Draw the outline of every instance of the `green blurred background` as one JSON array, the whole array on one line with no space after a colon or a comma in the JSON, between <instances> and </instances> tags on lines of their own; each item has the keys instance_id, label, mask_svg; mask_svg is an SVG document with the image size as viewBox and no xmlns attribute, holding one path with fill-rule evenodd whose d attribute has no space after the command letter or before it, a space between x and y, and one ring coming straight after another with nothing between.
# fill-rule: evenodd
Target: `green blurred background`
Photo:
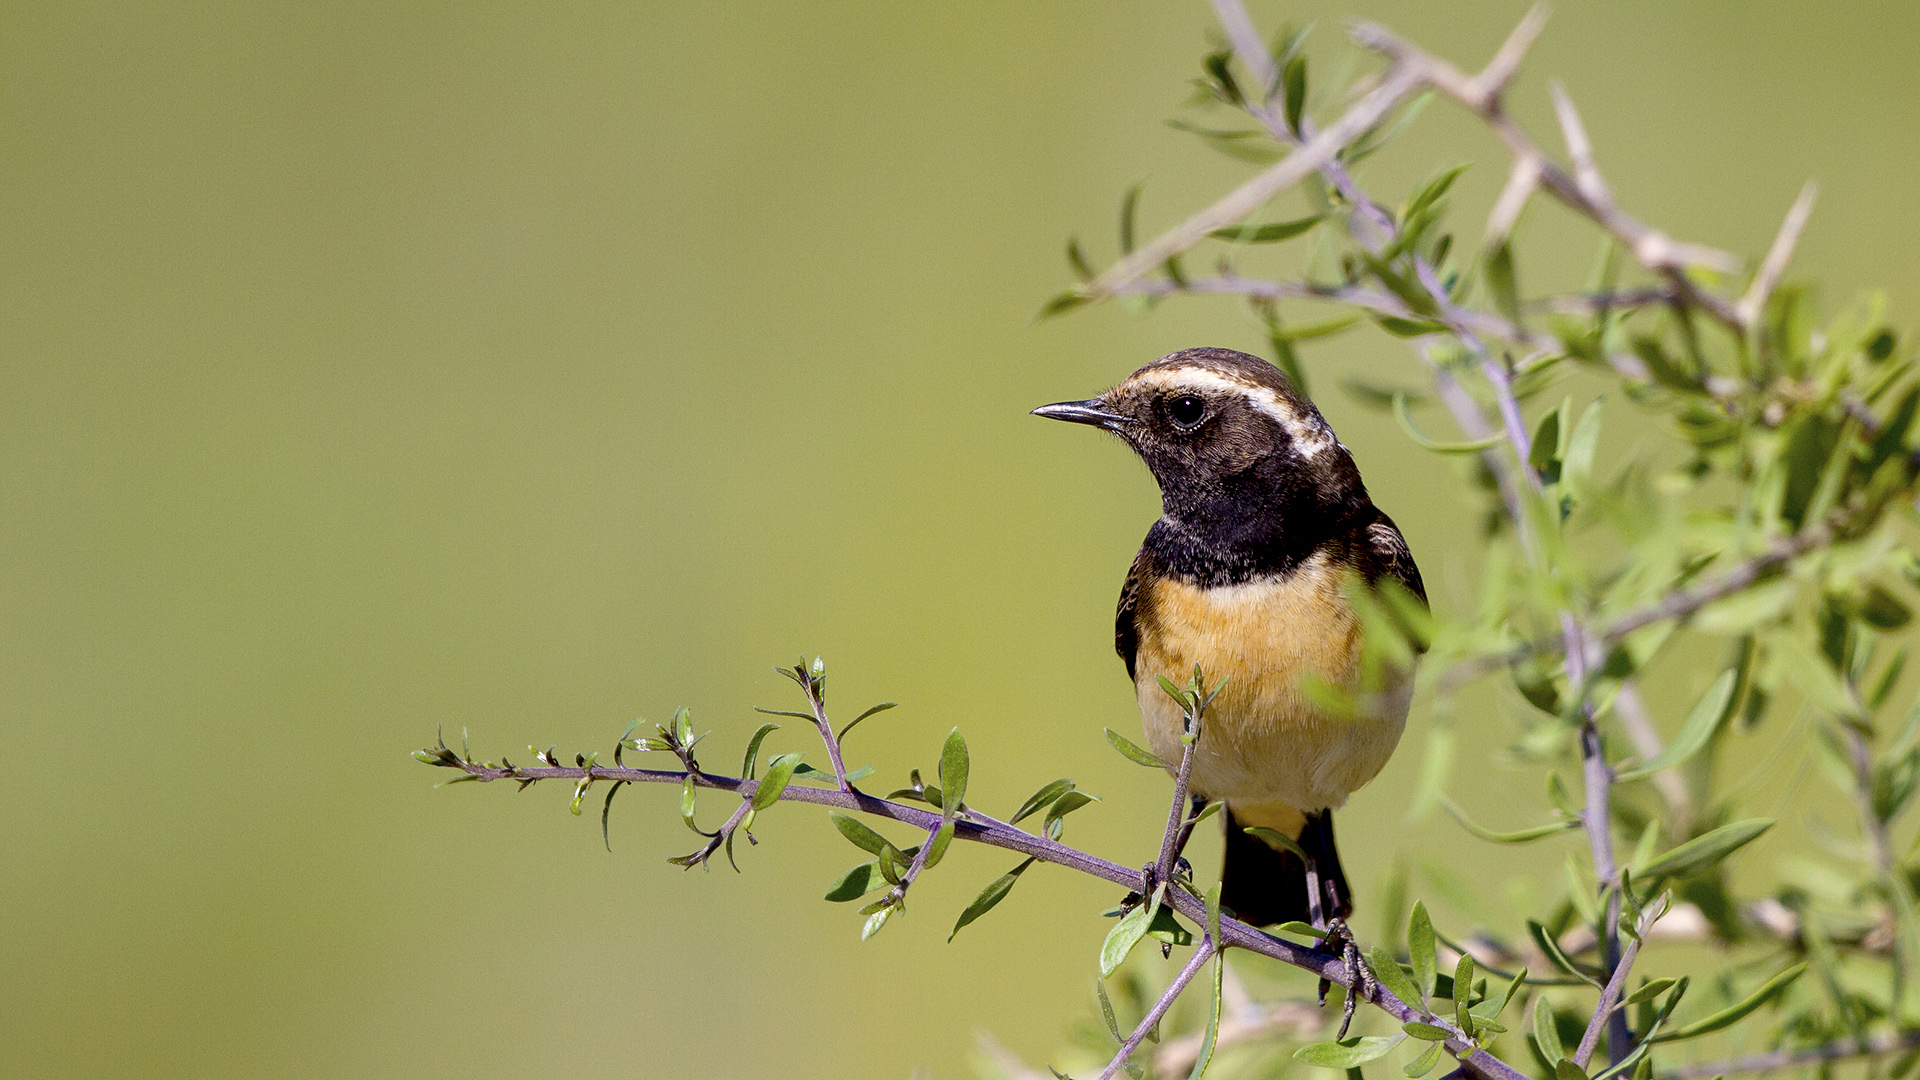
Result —
<instances>
[{"instance_id":1,"label":"green blurred background","mask_svg":"<svg viewBox=\"0 0 1920 1080\"><path fill-rule=\"evenodd\" d=\"M1026 417L1033 404L1090 394L1161 353L1196 343L1257 347L1259 331L1231 302L1178 304L1144 320L1110 307L1036 325L1036 309L1067 280L1060 247L1072 231L1109 256L1119 192L1144 176L1143 228L1160 229L1248 172L1159 123L1178 111L1213 24L1205 4L95 4L66 0L0 9L0 836L0 1072L16 1077L633 1075L960 1076L976 1028L1042 1062L1085 1008L1110 889L1040 867L993 916L945 945L954 913L1011 858L968 849L916 887L913 911L862 946L854 913L818 897L853 854L813 809L768 813L742 870L682 873L661 859L693 847L664 790L632 790L615 805L612 855L557 788L453 787L406 756L442 726L471 729L476 754L608 748L629 719L689 704L725 763L757 721L749 706L792 704L769 665L823 651L840 709L899 699L849 743L891 783L961 724L974 746L976 801L1003 810L1057 775L1107 797L1075 817L1068 838L1128 863L1148 858L1166 785L1107 751L1098 732L1137 723L1109 632L1114 593L1156 504L1148 478L1117 445ZM1520 82L1517 110L1547 142L1546 78L1574 93L1624 204L1679 235L1757 254L1804 178L1825 186L1795 273L1824 279L1832 298L1883 285L1905 326L1920 295L1917 10L1910 4L1565 3ZM1472 595L1472 514L1452 471L1332 388L1342 372L1412 378L1403 346L1363 333L1309 351L1322 406L1413 543L1439 604ZM1375 17L1468 66L1487 57L1523 4L1255 4L1261 25L1320 20L1315 57L1338 58L1343 16ZM1364 177L1391 198L1434 169L1467 159L1465 234L1505 174L1493 142L1441 106ZM1407 751L1342 817L1364 909L1384 853L1453 825L1402 826L1425 718L1417 706ZM1578 279L1594 245L1554 209L1535 214L1534 266ZM1492 778L1457 782L1494 819L1530 805ZM791 726L769 748L809 746Z\"/></svg>"}]
</instances>

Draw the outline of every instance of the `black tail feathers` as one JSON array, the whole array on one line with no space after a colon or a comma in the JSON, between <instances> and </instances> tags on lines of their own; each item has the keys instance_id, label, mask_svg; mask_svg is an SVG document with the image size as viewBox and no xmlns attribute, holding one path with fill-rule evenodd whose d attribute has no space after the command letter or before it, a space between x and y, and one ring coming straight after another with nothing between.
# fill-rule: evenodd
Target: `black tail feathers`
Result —
<instances>
[{"instance_id":1,"label":"black tail feathers","mask_svg":"<svg viewBox=\"0 0 1920 1080\"><path fill-rule=\"evenodd\" d=\"M1271 847L1262 840L1243 831L1244 827L1230 808L1225 812L1226 838L1221 900L1222 908L1251 925L1262 926L1289 921L1311 922L1307 867L1297 855ZM1335 847L1330 809L1305 814L1306 822L1296 842L1314 860L1322 892L1322 917L1347 917L1352 911L1351 893Z\"/></svg>"}]
</instances>

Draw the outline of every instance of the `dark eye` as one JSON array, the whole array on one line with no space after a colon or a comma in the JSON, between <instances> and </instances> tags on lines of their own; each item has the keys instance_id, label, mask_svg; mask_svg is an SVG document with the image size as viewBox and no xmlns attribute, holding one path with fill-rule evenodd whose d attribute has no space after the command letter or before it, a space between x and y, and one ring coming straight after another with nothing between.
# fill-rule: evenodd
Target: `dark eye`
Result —
<instances>
[{"instance_id":1,"label":"dark eye","mask_svg":"<svg viewBox=\"0 0 1920 1080\"><path fill-rule=\"evenodd\" d=\"M1184 428L1191 428L1198 424L1204 416L1206 407L1203 398L1191 395L1183 395L1170 400L1166 406L1168 415L1177 426Z\"/></svg>"}]
</instances>

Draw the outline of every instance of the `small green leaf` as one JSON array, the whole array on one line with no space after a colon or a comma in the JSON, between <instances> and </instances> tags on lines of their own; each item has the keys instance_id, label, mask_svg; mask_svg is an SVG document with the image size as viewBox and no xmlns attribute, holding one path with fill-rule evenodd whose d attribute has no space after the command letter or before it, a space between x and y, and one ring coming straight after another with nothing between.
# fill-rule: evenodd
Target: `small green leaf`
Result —
<instances>
[{"instance_id":1,"label":"small green leaf","mask_svg":"<svg viewBox=\"0 0 1920 1080\"><path fill-rule=\"evenodd\" d=\"M1504 436L1496 433L1479 440L1448 443L1429 438L1415 426L1408 411L1405 393L1396 392L1393 403L1394 415L1405 433L1418 445L1432 452L1450 455L1477 453L1503 441Z\"/></svg>"},{"instance_id":2,"label":"small green leaf","mask_svg":"<svg viewBox=\"0 0 1920 1080\"><path fill-rule=\"evenodd\" d=\"M611 851L609 826L610 808L615 794L626 784L618 782L610 784L603 806L602 816L603 840L609 852Z\"/></svg>"},{"instance_id":3,"label":"small green leaf","mask_svg":"<svg viewBox=\"0 0 1920 1080\"><path fill-rule=\"evenodd\" d=\"M1496 308L1510 321L1519 324L1521 315L1516 273L1510 244L1503 240L1485 258L1486 280Z\"/></svg>"},{"instance_id":4,"label":"small green leaf","mask_svg":"<svg viewBox=\"0 0 1920 1080\"><path fill-rule=\"evenodd\" d=\"M855 818L836 812L830 812L830 818L843 836L856 846L877 856L890 849L897 851L888 840Z\"/></svg>"},{"instance_id":5,"label":"small green leaf","mask_svg":"<svg viewBox=\"0 0 1920 1080\"><path fill-rule=\"evenodd\" d=\"M837 735L838 739L844 741L850 731L857 725L872 715L898 707L898 703L889 701L876 704L861 713L843 727Z\"/></svg>"},{"instance_id":6,"label":"small green leaf","mask_svg":"<svg viewBox=\"0 0 1920 1080\"><path fill-rule=\"evenodd\" d=\"M1561 425L1561 410L1555 410L1547 413L1542 417L1534 433L1528 456L1528 465L1540 475L1543 483L1555 482L1546 475L1551 471L1557 477L1558 450Z\"/></svg>"},{"instance_id":7,"label":"small green leaf","mask_svg":"<svg viewBox=\"0 0 1920 1080\"><path fill-rule=\"evenodd\" d=\"M846 902L854 900L882 886L884 881L879 871L877 860L869 860L850 869L830 887L824 898L832 902Z\"/></svg>"},{"instance_id":8,"label":"small green leaf","mask_svg":"<svg viewBox=\"0 0 1920 1080\"><path fill-rule=\"evenodd\" d=\"M1545 1060L1556 1063L1567 1056L1559 1035L1554 1010L1545 997L1536 997L1534 1003L1532 1031L1536 1044Z\"/></svg>"},{"instance_id":9,"label":"small green leaf","mask_svg":"<svg viewBox=\"0 0 1920 1080\"><path fill-rule=\"evenodd\" d=\"M1190 945L1193 940L1192 932L1179 921L1172 908L1162 904L1148 927L1147 936L1173 945L1182 946Z\"/></svg>"},{"instance_id":10,"label":"small green leaf","mask_svg":"<svg viewBox=\"0 0 1920 1080\"><path fill-rule=\"evenodd\" d=\"M751 804L753 811L765 810L779 799L791 780L795 770L801 762L801 754L794 752L777 756L769 764L766 777L760 781L752 797Z\"/></svg>"},{"instance_id":11,"label":"small green leaf","mask_svg":"<svg viewBox=\"0 0 1920 1080\"><path fill-rule=\"evenodd\" d=\"M1162 759L1108 728L1104 729L1107 741L1124 756L1143 766L1166 769L1175 768L1172 764Z\"/></svg>"},{"instance_id":12,"label":"small green leaf","mask_svg":"<svg viewBox=\"0 0 1920 1080\"><path fill-rule=\"evenodd\" d=\"M1469 168L1470 164L1463 163L1446 170L1428 181L1410 197L1406 210L1400 217L1403 222L1408 221L1441 199L1460 175Z\"/></svg>"},{"instance_id":13,"label":"small green leaf","mask_svg":"<svg viewBox=\"0 0 1920 1080\"><path fill-rule=\"evenodd\" d=\"M760 726L749 740L743 760L741 774L743 778L753 779L756 774L758 755L762 742L769 733L779 729L779 725L769 722Z\"/></svg>"},{"instance_id":14,"label":"small green leaf","mask_svg":"<svg viewBox=\"0 0 1920 1080\"><path fill-rule=\"evenodd\" d=\"M1405 1033L1417 1039L1432 1042L1443 1042L1451 1036L1451 1032L1443 1027L1428 1023L1413 1021L1403 1023L1402 1028Z\"/></svg>"},{"instance_id":15,"label":"small green leaf","mask_svg":"<svg viewBox=\"0 0 1920 1080\"><path fill-rule=\"evenodd\" d=\"M1403 1068L1403 1074L1411 1080L1416 1080L1424 1076L1434 1068L1444 1047L1441 1043L1435 1042L1430 1046L1412 1062Z\"/></svg>"},{"instance_id":16,"label":"small green leaf","mask_svg":"<svg viewBox=\"0 0 1920 1080\"><path fill-rule=\"evenodd\" d=\"M1255 837L1277 851L1292 853L1305 862L1310 861L1303 849L1296 841L1273 829L1261 826L1249 826L1242 829L1245 834Z\"/></svg>"},{"instance_id":17,"label":"small green leaf","mask_svg":"<svg viewBox=\"0 0 1920 1080\"><path fill-rule=\"evenodd\" d=\"M1659 978L1646 983L1626 997L1623 1004L1631 1005L1650 1000L1665 992L1675 984L1676 980L1672 978Z\"/></svg>"},{"instance_id":18,"label":"small green leaf","mask_svg":"<svg viewBox=\"0 0 1920 1080\"><path fill-rule=\"evenodd\" d=\"M1569 819L1505 833L1495 832L1475 824L1450 800L1442 799L1441 806L1472 834L1484 840L1496 843L1511 844L1525 843L1581 827L1577 820Z\"/></svg>"},{"instance_id":19,"label":"small green leaf","mask_svg":"<svg viewBox=\"0 0 1920 1080\"><path fill-rule=\"evenodd\" d=\"M681 801L681 816L687 827L691 830L704 835L695 823L696 789L696 784L694 775L688 775L684 780Z\"/></svg>"},{"instance_id":20,"label":"small green leaf","mask_svg":"<svg viewBox=\"0 0 1920 1080\"><path fill-rule=\"evenodd\" d=\"M1354 1069L1384 1056L1406 1039L1405 1033L1391 1036L1354 1036L1341 1040L1308 1044L1297 1049L1293 1055L1294 1059L1311 1065L1338 1070Z\"/></svg>"},{"instance_id":21,"label":"small green leaf","mask_svg":"<svg viewBox=\"0 0 1920 1080\"><path fill-rule=\"evenodd\" d=\"M1307 58L1303 55L1296 55L1288 61L1283 70L1282 81L1284 89L1283 109L1287 128L1298 137L1302 135L1302 122L1307 94Z\"/></svg>"},{"instance_id":22,"label":"small green leaf","mask_svg":"<svg viewBox=\"0 0 1920 1080\"><path fill-rule=\"evenodd\" d=\"M1277 931L1311 938L1317 940L1324 940L1328 932L1304 922L1296 921L1287 921L1276 927Z\"/></svg>"},{"instance_id":23,"label":"small green leaf","mask_svg":"<svg viewBox=\"0 0 1920 1080\"><path fill-rule=\"evenodd\" d=\"M1063 778L1047 784L1026 800L1009 820L1009 824L1015 824L1045 807L1075 787L1074 781Z\"/></svg>"},{"instance_id":24,"label":"small green leaf","mask_svg":"<svg viewBox=\"0 0 1920 1080\"><path fill-rule=\"evenodd\" d=\"M962 929L985 914L1002 901L1018 879L1036 860L1030 856L1010 871L996 879L983 889L961 914L949 936L949 942Z\"/></svg>"},{"instance_id":25,"label":"small green leaf","mask_svg":"<svg viewBox=\"0 0 1920 1080\"><path fill-rule=\"evenodd\" d=\"M1766 831L1774 824L1773 819L1748 819L1721 827L1673 848L1638 873L1637 878L1650 884L1663 877L1680 876L1709 868Z\"/></svg>"},{"instance_id":26,"label":"small green leaf","mask_svg":"<svg viewBox=\"0 0 1920 1080\"><path fill-rule=\"evenodd\" d=\"M1423 902L1416 900L1409 919L1408 938L1409 953L1414 973L1414 981L1420 993L1419 1003L1422 1008L1427 1008L1437 981L1437 959L1434 928Z\"/></svg>"},{"instance_id":27,"label":"small green leaf","mask_svg":"<svg viewBox=\"0 0 1920 1080\"><path fill-rule=\"evenodd\" d=\"M1259 244L1280 242L1307 232L1324 220L1326 215L1315 215L1310 217L1255 226L1251 225L1235 226L1213 230L1209 235L1214 238L1239 243L1254 243Z\"/></svg>"},{"instance_id":28,"label":"small green leaf","mask_svg":"<svg viewBox=\"0 0 1920 1080\"><path fill-rule=\"evenodd\" d=\"M1616 774L1615 782L1624 782L1642 778L1687 761L1705 745L1733 713L1736 672L1730 670L1723 673L1701 698L1672 742L1651 760L1642 765Z\"/></svg>"},{"instance_id":29,"label":"small green leaf","mask_svg":"<svg viewBox=\"0 0 1920 1080\"><path fill-rule=\"evenodd\" d=\"M1472 994L1476 970L1474 958L1469 954L1463 952L1458 960L1453 978L1452 994L1455 1004L1455 1020L1457 1025L1470 1040L1476 1036L1475 1018L1469 1007L1469 1000Z\"/></svg>"},{"instance_id":30,"label":"small green leaf","mask_svg":"<svg viewBox=\"0 0 1920 1080\"><path fill-rule=\"evenodd\" d=\"M924 867L930 869L937 865L943 857L952 839L956 826L954 821L946 820L930 840Z\"/></svg>"},{"instance_id":31,"label":"small green leaf","mask_svg":"<svg viewBox=\"0 0 1920 1080\"><path fill-rule=\"evenodd\" d=\"M1367 953L1366 962L1380 984L1405 1003L1417 1007L1420 997L1417 988L1396 960L1379 946L1373 946Z\"/></svg>"},{"instance_id":32,"label":"small green leaf","mask_svg":"<svg viewBox=\"0 0 1920 1080\"><path fill-rule=\"evenodd\" d=\"M1206 892L1207 934L1214 947L1213 970L1209 1015L1200 1049L1194 1067L1190 1070L1188 1080L1200 1080L1212 1058L1217 1042L1223 1007L1224 951L1219 946L1221 939L1220 923L1221 915L1221 883L1217 882Z\"/></svg>"},{"instance_id":33,"label":"small green leaf","mask_svg":"<svg viewBox=\"0 0 1920 1080\"><path fill-rule=\"evenodd\" d=\"M860 935L862 941L867 940L881 929L891 917L896 908L892 906L886 906L870 915L864 924Z\"/></svg>"},{"instance_id":34,"label":"small green leaf","mask_svg":"<svg viewBox=\"0 0 1920 1080\"><path fill-rule=\"evenodd\" d=\"M1572 1060L1564 1057L1555 1062L1555 1080L1589 1080L1586 1071Z\"/></svg>"},{"instance_id":35,"label":"small green leaf","mask_svg":"<svg viewBox=\"0 0 1920 1080\"><path fill-rule=\"evenodd\" d=\"M940 776L943 795L943 816L950 821L962 805L967 787L970 764L966 742L959 729L955 727L946 738L940 766Z\"/></svg>"},{"instance_id":36,"label":"small green leaf","mask_svg":"<svg viewBox=\"0 0 1920 1080\"><path fill-rule=\"evenodd\" d=\"M1068 792L1055 801L1048 811L1043 824L1043 835L1057 840L1063 818L1074 811L1095 801L1099 801L1097 797L1076 789Z\"/></svg>"},{"instance_id":37,"label":"small green leaf","mask_svg":"<svg viewBox=\"0 0 1920 1080\"><path fill-rule=\"evenodd\" d=\"M1102 978L1110 977L1145 934L1160 906L1157 897L1152 902L1140 904L1121 918L1110 931L1103 943L1100 955L1100 972Z\"/></svg>"},{"instance_id":38,"label":"small green leaf","mask_svg":"<svg viewBox=\"0 0 1920 1080\"><path fill-rule=\"evenodd\" d=\"M1530 937L1548 959L1565 974L1573 976L1597 987L1600 985L1593 975L1576 964L1562 949L1555 935L1536 920L1528 919L1526 923Z\"/></svg>"},{"instance_id":39,"label":"small green leaf","mask_svg":"<svg viewBox=\"0 0 1920 1080\"><path fill-rule=\"evenodd\" d=\"M1104 981L1096 979L1095 983L1096 993L1104 1021L1109 1032L1116 1044L1123 1044L1125 1040L1120 1033L1115 1012L1109 996L1104 987Z\"/></svg>"},{"instance_id":40,"label":"small green leaf","mask_svg":"<svg viewBox=\"0 0 1920 1080\"><path fill-rule=\"evenodd\" d=\"M1662 1032L1648 1040L1655 1043L1688 1039L1720 1030L1732 1025L1757 1009L1801 976L1810 965L1806 962L1802 962L1779 973L1746 998L1724 1010L1669 1032Z\"/></svg>"}]
</instances>

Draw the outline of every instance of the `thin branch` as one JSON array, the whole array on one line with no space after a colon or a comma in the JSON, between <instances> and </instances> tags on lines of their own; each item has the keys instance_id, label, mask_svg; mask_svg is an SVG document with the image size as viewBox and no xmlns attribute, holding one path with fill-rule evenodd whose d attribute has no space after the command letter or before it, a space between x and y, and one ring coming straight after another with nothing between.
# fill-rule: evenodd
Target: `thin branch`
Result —
<instances>
[{"instance_id":1,"label":"thin branch","mask_svg":"<svg viewBox=\"0 0 1920 1080\"><path fill-rule=\"evenodd\" d=\"M1635 932L1602 992L1599 1002L1578 1046L1574 1058L1575 1063L1585 1069L1597 1046L1601 1031L1608 1026L1607 1020L1617 1014L1615 1007L1621 999L1628 977L1644 939L1654 923L1664 912L1664 901L1643 912Z\"/></svg>"},{"instance_id":2,"label":"thin branch","mask_svg":"<svg viewBox=\"0 0 1920 1080\"><path fill-rule=\"evenodd\" d=\"M1336 156L1340 150L1374 126L1418 85L1417 76L1394 69L1380 85L1352 106L1339 120L1319 133L1293 153L1249 179L1210 206L1118 261L1082 288L1081 295L1092 298L1107 297L1206 239L1213 231L1241 221L1275 195L1300 182Z\"/></svg>"},{"instance_id":3,"label":"thin branch","mask_svg":"<svg viewBox=\"0 0 1920 1080\"><path fill-rule=\"evenodd\" d=\"M1212 937L1204 934L1190 957L1161 996L1125 1041L1116 1055L1100 1075L1099 1080L1110 1080L1123 1069L1146 1036L1158 1025L1176 999L1215 952L1215 943Z\"/></svg>"},{"instance_id":4,"label":"thin branch","mask_svg":"<svg viewBox=\"0 0 1920 1080\"><path fill-rule=\"evenodd\" d=\"M524 783L552 779L683 785L691 774L695 786L733 792L750 799L763 781L677 770L654 770L629 767L574 766L524 767L469 761L442 746L430 763L457 769L477 782L511 780ZM1008 825L957 818L954 838L1021 853L1131 889L1139 884L1140 872ZM1338 956L1289 942L1223 914L1220 947L1242 948L1286 963L1354 991L1360 977ZM1372 985L1364 998L1401 1022L1418 1021L1443 1027L1449 1034L1444 1047L1471 1070L1490 1080L1527 1080L1526 1076L1468 1040L1456 1027L1401 1000L1383 987ZM942 815L859 792L811 787L791 782L781 792L778 800L831 807L886 818L929 832L939 827ZM1208 917L1204 900L1184 890L1169 889L1164 902L1185 918L1205 926Z\"/></svg>"},{"instance_id":5,"label":"thin branch","mask_svg":"<svg viewBox=\"0 0 1920 1080\"><path fill-rule=\"evenodd\" d=\"M1202 673L1197 667L1187 696L1182 700L1185 730L1182 737L1183 753L1175 775L1175 784L1166 828L1154 867L1155 877L1146 887L1173 882L1173 868L1186 836L1187 803L1191 777L1201 735L1204 712L1212 697L1206 692Z\"/></svg>"},{"instance_id":6,"label":"thin branch","mask_svg":"<svg viewBox=\"0 0 1920 1080\"><path fill-rule=\"evenodd\" d=\"M1810 181L1805 185L1788 212L1759 270L1736 306L1736 310L1743 325L1750 331L1763 312L1770 296L1784 272L1799 238L1810 216L1818 191L1818 185Z\"/></svg>"}]
</instances>

